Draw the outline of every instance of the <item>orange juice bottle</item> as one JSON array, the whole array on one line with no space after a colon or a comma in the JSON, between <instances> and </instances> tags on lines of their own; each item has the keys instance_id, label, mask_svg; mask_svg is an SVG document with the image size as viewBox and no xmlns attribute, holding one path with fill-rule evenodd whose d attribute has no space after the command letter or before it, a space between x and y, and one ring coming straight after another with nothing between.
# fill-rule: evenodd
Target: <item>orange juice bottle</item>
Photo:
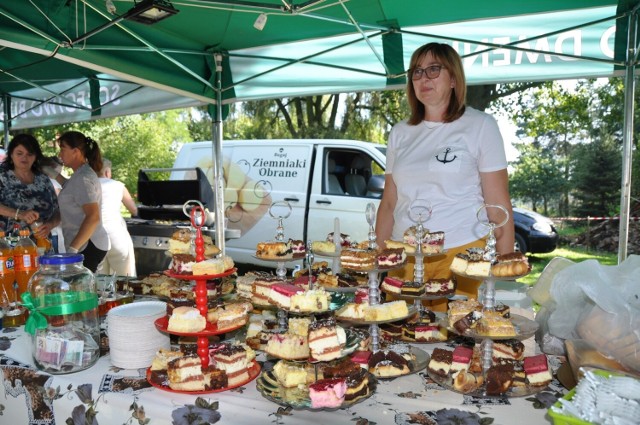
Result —
<instances>
[{"instance_id":1,"label":"orange juice bottle","mask_svg":"<svg viewBox=\"0 0 640 425\"><path fill-rule=\"evenodd\" d=\"M15 280L14 259L13 249L6 239L5 231L0 231L0 294L6 293L7 294L13 294L14 289L13 286Z\"/></svg>"},{"instance_id":2,"label":"orange juice bottle","mask_svg":"<svg viewBox=\"0 0 640 425\"><path fill-rule=\"evenodd\" d=\"M30 229L21 229L19 233L20 238L14 248L14 263L15 277L17 284L17 289L15 293L17 300L20 300L20 295L27 291L27 285L30 278L37 270L37 258L38 256L37 247L30 237Z\"/></svg>"},{"instance_id":3,"label":"orange juice bottle","mask_svg":"<svg viewBox=\"0 0 640 425\"><path fill-rule=\"evenodd\" d=\"M32 231L36 240L36 246L40 249L43 254L47 254L51 252L52 248L52 244L48 237L40 238L36 236L37 229L42 225L42 222L38 221L32 223L31 226Z\"/></svg>"}]
</instances>

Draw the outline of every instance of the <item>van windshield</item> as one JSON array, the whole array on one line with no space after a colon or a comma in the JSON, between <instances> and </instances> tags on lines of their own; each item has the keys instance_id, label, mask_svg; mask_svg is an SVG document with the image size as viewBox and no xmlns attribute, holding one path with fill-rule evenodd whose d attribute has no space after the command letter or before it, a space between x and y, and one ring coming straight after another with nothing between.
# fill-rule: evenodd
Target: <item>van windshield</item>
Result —
<instances>
[{"instance_id":1,"label":"van windshield","mask_svg":"<svg viewBox=\"0 0 640 425\"><path fill-rule=\"evenodd\" d=\"M386 156L387 147L386 145L384 146L376 146L376 148Z\"/></svg>"}]
</instances>

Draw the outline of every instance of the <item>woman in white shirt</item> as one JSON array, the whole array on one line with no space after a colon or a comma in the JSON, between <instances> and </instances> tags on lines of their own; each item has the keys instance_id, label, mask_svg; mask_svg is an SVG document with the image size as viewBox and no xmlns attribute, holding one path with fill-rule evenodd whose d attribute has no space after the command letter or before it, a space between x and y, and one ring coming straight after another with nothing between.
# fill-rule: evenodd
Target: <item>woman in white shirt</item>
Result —
<instances>
[{"instance_id":1,"label":"woman in white shirt","mask_svg":"<svg viewBox=\"0 0 640 425\"><path fill-rule=\"evenodd\" d=\"M380 246L385 246L385 239L402 240L404 231L415 224L408 215L413 200L424 199L432 206L432 215L424 224L430 231L444 231L446 255L425 258L425 279L451 278L450 264L457 253L464 253L468 247L485 247L488 228L477 220L476 214L483 204L502 205L510 215L507 223L495 232L497 253L504 254L514 251L514 228L508 186L507 162L502 138L495 118L465 105L466 83L462 62L457 52L448 44L430 43L422 46L413 53L408 71L407 96L412 116L393 127L389 137L387 154L385 186L377 217L376 227L377 241ZM480 281L458 277L457 293L475 298ZM495 207L482 210L481 220L499 223L505 219L504 213ZM413 264L393 274L408 280L413 280ZM439 310L446 308L446 303L440 303Z\"/></svg>"},{"instance_id":2,"label":"woman in white shirt","mask_svg":"<svg viewBox=\"0 0 640 425\"><path fill-rule=\"evenodd\" d=\"M103 159L103 167L99 175L99 179L102 189L102 202L101 206L102 222L109 236L111 247L98 270L100 274L111 274L115 273L120 276L136 276L135 257L133 243L125 221L121 214L121 205L123 204L133 216L137 216L137 207L127 188L122 182L112 179L112 163L107 159Z\"/></svg>"}]
</instances>

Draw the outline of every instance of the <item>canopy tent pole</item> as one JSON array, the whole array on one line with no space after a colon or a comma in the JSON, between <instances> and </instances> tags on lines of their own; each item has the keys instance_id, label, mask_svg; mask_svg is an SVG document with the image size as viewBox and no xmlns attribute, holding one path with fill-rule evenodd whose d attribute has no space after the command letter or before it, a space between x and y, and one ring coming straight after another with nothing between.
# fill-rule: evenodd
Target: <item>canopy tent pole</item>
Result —
<instances>
[{"instance_id":1,"label":"canopy tent pole","mask_svg":"<svg viewBox=\"0 0 640 425\"><path fill-rule=\"evenodd\" d=\"M215 92L216 98L215 118L212 125L212 155L213 175L215 199L215 216L216 244L224 256L225 252L225 232L224 209L223 161L222 160L222 94L222 54L216 53L214 56L215 60L216 88Z\"/></svg>"},{"instance_id":2,"label":"canopy tent pole","mask_svg":"<svg viewBox=\"0 0 640 425\"><path fill-rule=\"evenodd\" d=\"M10 108L11 96L5 93L2 96L3 100L4 118L4 122L3 126L4 132L4 148L8 150L9 140L9 132L11 120L10 112Z\"/></svg>"},{"instance_id":3,"label":"canopy tent pole","mask_svg":"<svg viewBox=\"0 0 640 425\"><path fill-rule=\"evenodd\" d=\"M624 118L623 127L623 140L621 190L619 229L618 263L623 262L627 257L629 226L631 183L632 150L633 140L634 109L635 77L635 65L637 49L637 8L635 8L629 17L627 33L627 42L625 76Z\"/></svg>"}]
</instances>

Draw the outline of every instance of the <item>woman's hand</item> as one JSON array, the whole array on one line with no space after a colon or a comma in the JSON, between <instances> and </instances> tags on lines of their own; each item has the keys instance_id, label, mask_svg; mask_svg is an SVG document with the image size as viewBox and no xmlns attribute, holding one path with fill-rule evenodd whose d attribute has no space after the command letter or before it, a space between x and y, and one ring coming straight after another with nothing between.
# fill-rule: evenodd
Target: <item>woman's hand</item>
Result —
<instances>
[{"instance_id":1,"label":"woman's hand","mask_svg":"<svg viewBox=\"0 0 640 425\"><path fill-rule=\"evenodd\" d=\"M32 226L32 230L36 238L42 239L47 238L51 231L54 226L50 223L48 222L47 222L39 224L36 228L36 226Z\"/></svg>"},{"instance_id":2,"label":"woman's hand","mask_svg":"<svg viewBox=\"0 0 640 425\"><path fill-rule=\"evenodd\" d=\"M39 216L38 212L33 210L29 210L23 211L21 209L17 215L18 220L26 222L27 224L31 224L37 220L38 220Z\"/></svg>"}]
</instances>

